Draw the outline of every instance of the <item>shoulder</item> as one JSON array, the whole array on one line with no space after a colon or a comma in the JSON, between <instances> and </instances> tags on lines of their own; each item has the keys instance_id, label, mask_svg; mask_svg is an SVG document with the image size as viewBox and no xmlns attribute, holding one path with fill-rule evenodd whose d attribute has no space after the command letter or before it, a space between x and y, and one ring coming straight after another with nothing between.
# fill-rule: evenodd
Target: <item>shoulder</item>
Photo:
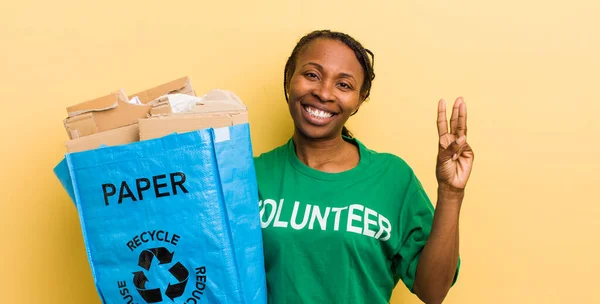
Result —
<instances>
[{"instance_id":1,"label":"shoulder","mask_svg":"<svg viewBox=\"0 0 600 304\"><path fill-rule=\"evenodd\" d=\"M269 167L275 166L279 164L287 159L289 141L282 145L271 150L266 152L261 153L257 156L254 157L254 160L257 171L261 171Z\"/></svg>"},{"instance_id":2,"label":"shoulder","mask_svg":"<svg viewBox=\"0 0 600 304\"><path fill-rule=\"evenodd\" d=\"M381 168L388 172L393 174L396 176L405 176L410 177L414 176L414 172L410 165L401 157L397 155L390 152L372 150L372 149L366 147L363 143L356 139L355 140L361 149L361 152L368 155L362 155L368 157L373 168Z\"/></svg>"},{"instance_id":3,"label":"shoulder","mask_svg":"<svg viewBox=\"0 0 600 304\"><path fill-rule=\"evenodd\" d=\"M379 152L368 149L365 149L370 156L372 167L381 169L382 175L378 176L378 183L397 192L397 194L403 201L410 202L410 208L425 208L428 212L431 211L431 202L413 168L401 157L389 152Z\"/></svg>"}]
</instances>

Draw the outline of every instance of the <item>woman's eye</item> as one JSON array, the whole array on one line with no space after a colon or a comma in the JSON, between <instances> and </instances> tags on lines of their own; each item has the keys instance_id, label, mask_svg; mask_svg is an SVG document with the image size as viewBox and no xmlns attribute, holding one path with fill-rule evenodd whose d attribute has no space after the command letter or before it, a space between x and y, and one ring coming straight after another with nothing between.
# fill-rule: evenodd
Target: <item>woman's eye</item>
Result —
<instances>
[{"instance_id":1,"label":"woman's eye","mask_svg":"<svg viewBox=\"0 0 600 304\"><path fill-rule=\"evenodd\" d=\"M305 76L309 78L317 78L317 75L315 73L309 72L304 74L306 75Z\"/></svg>"},{"instance_id":2,"label":"woman's eye","mask_svg":"<svg viewBox=\"0 0 600 304\"><path fill-rule=\"evenodd\" d=\"M345 89L350 89L351 87L349 84L345 83L341 82L343 83L339 83L339 86Z\"/></svg>"}]
</instances>

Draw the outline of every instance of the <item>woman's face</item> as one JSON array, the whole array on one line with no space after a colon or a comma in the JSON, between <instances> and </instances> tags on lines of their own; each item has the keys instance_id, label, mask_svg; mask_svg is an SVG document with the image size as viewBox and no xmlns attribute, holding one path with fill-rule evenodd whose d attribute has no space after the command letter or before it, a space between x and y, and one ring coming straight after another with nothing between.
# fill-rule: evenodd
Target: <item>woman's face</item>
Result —
<instances>
[{"instance_id":1,"label":"woman's face","mask_svg":"<svg viewBox=\"0 0 600 304\"><path fill-rule=\"evenodd\" d=\"M352 49L341 41L324 38L319 38L307 44L297 57L295 70L290 80L288 90L289 94L288 103L289 109L297 131L301 132L305 136L312 139L331 139L341 135L342 128L352 113L358 109L362 102L360 91L364 76L363 70Z\"/></svg>"}]
</instances>

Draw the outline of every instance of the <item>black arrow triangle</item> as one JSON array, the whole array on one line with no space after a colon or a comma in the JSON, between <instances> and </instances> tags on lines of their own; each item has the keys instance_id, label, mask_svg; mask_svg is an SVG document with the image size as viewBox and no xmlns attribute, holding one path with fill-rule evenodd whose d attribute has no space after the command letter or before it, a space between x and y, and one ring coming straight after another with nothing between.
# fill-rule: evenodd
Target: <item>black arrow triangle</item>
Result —
<instances>
[{"instance_id":1,"label":"black arrow triangle","mask_svg":"<svg viewBox=\"0 0 600 304\"><path fill-rule=\"evenodd\" d=\"M189 273L187 269L179 262L178 262L170 268L169 271L176 279L180 282L188 278Z\"/></svg>"},{"instance_id":2,"label":"black arrow triangle","mask_svg":"<svg viewBox=\"0 0 600 304\"><path fill-rule=\"evenodd\" d=\"M160 289L152 289L146 290L138 289L138 292L147 303L155 303L160 302L162 301L162 297Z\"/></svg>"},{"instance_id":3,"label":"black arrow triangle","mask_svg":"<svg viewBox=\"0 0 600 304\"><path fill-rule=\"evenodd\" d=\"M171 299L173 301L175 300L174 299L183 295L187 282L187 278L182 282L171 285L170 282L166 290L165 295Z\"/></svg>"},{"instance_id":4,"label":"black arrow triangle","mask_svg":"<svg viewBox=\"0 0 600 304\"><path fill-rule=\"evenodd\" d=\"M159 264L164 264L171 263L174 253L170 251L164 247L155 248L147 249L141 252L139 258L138 265L144 269L149 270L154 256L156 256L159 261Z\"/></svg>"},{"instance_id":5,"label":"black arrow triangle","mask_svg":"<svg viewBox=\"0 0 600 304\"><path fill-rule=\"evenodd\" d=\"M170 252L164 247L160 247L158 248L154 248L149 250L156 256L159 261L159 264L164 264L171 263L174 253L175 252Z\"/></svg>"},{"instance_id":6,"label":"black arrow triangle","mask_svg":"<svg viewBox=\"0 0 600 304\"><path fill-rule=\"evenodd\" d=\"M141 272L134 272L134 277L133 282L134 280L134 285L139 289L145 289L145 285L148 280L144 273L145 272L139 271Z\"/></svg>"},{"instance_id":7,"label":"black arrow triangle","mask_svg":"<svg viewBox=\"0 0 600 304\"><path fill-rule=\"evenodd\" d=\"M145 250L140 253L138 264L141 267L147 270L149 270L152 262L153 257L154 259L154 255L151 251L147 250Z\"/></svg>"}]
</instances>

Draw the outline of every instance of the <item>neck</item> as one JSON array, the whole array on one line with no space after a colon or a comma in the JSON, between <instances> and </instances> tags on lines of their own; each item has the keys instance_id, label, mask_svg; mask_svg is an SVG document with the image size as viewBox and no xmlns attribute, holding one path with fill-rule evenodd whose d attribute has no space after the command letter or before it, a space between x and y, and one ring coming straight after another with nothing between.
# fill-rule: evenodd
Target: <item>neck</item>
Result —
<instances>
[{"instance_id":1,"label":"neck","mask_svg":"<svg viewBox=\"0 0 600 304\"><path fill-rule=\"evenodd\" d=\"M299 160L311 168L324 171L333 172L343 171L345 169L338 166L349 161L352 162L353 153L356 148L351 144L346 142L340 135L330 139L323 139L317 140L308 138L296 130L293 137L296 154Z\"/></svg>"}]
</instances>

